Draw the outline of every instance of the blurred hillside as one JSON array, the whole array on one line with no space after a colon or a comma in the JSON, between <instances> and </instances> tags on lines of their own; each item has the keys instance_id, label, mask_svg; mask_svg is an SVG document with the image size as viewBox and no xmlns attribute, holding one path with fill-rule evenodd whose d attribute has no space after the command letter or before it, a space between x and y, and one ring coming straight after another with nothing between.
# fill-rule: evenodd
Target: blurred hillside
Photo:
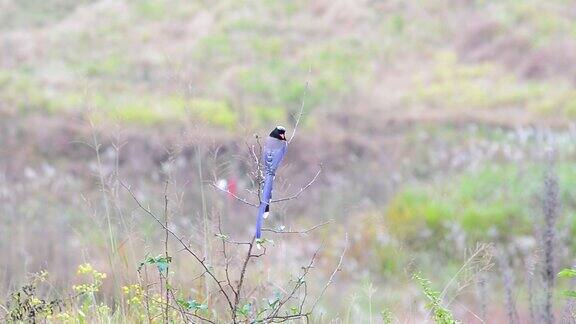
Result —
<instances>
[{"instance_id":1,"label":"blurred hillside","mask_svg":"<svg viewBox=\"0 0 576 324\"><path fill-rule=\"evenodd\" d=\"M312 83L307 103L314 116L356 110L363 116L381 115L377 122L402 119L478 120L509 125L536 123L565 124L576 113L574 85L576 70L572 63L576 57L574 8L570 1L428 1L422 4L399 1L342 1L240 2L232 1L200 2L149 0L141 1L6 1L2 2L0 25L2 102L5 109L14 112L59 114L76 112L138 123L151 123L180 120L188 113L214 125L229 128L239 123L248 128L288 119L298 107L306 80Z\"/></svg>"},{"instance_id":2,"label":"blurred hillside","mask_svg":"<svg viewBox=\"0 0 576 324\"><path fill-rule=\"evenodd\" d=\"M204 218L208 217L214 229L221 216L226 230L236 237L250 236L255 212L209 187L219 179L238 180L240 196L252 199L250 147L259 145L254 134L264 137L274 125L284 124L290 134L303 100L304 115L279 177L275 195L282 198L299 191L323 165L321 177L297 200L276 204L269 228L307 228L331 219L335 222L315 236L276 238L276 253L257 267L257 274L286 274L299 270L299 264L322 242L325 247L319 275L329 276L327 266L341 249L345 233L349 234L350 250L335 292L328 292L321 310L335 320L351 316L367 322L366 289L373 284L379 292L373 314L390 307L400 314L420 311L420 317L407 315L407 322L416 322L425 315L406 269L421 269L441 286L455 274L477 242L493 242L510 257L510 266L519 271L515 283L520 319L528 318L526 263L541 256L543 174L552 164L560 184L556 268L571 266L576 246L571 238L576 232L576 196L571 190L576 184L576 7L572 1L558 0L450 1L320 1L0 0L0 227L0 298L25 281L25 274L47 268L60 291L72 285L77 264L90 261L115 278L102 288L107 299L114 300L118 286L134 280L139 261L159 251L162 233L134 205L120 183L128 183L142 201L160 211L167 180L174 226L198 248L217 247L218 239L206 239ZM501 274L496 269L488 275L488 289L496 292L487 305L497 323L504 320ZM480 303L474 291L464 291L454 307L458 317L476 321L464 304L479 312ZM177 281L188 288L192 265L176 259ZM256 284L268 284L273 276L249 278Z\"/></svg>"}]
</instances>

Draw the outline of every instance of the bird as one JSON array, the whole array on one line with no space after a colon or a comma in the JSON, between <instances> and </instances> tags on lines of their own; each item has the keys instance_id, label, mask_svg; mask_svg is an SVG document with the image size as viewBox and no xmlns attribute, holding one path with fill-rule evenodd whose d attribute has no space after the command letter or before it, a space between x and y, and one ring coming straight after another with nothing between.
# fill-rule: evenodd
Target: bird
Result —
<instances>
[{"instance_id":1,"label":"bird","mask_svg":"<svg viewBox=\"0 0 576 324\"><path fill-rule=\"evenodd\" d=\"M262 151L262 159L264 166L264 182L260 198L260 203L258 209L255 238L260 240L263 221L269 216L270 206L273 188L273 183L278 169L285 155L287 149L286 130L283 126L276 126L269 135Z\"/></svg>"}]
</instances>

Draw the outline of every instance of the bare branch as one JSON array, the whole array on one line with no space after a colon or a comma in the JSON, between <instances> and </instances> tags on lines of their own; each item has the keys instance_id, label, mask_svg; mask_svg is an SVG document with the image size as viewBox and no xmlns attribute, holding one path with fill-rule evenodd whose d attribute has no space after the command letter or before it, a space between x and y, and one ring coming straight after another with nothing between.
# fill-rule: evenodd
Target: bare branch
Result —
<instances>
[{"instance_id":1,"label":"bare branch","mask_svg":"<svg viewBox=\"0 0 576 324\"><path fill-rule=\"evenodd\" d=\"M272 320L276 318L278 314L281 309L288 301L294 297L294 296L302 286L306 287L306 283L304 279L308 274L310 270L314 265L314 263L323 245L321 245L314 253L308 265L302 268L303 270L302 274L298 278L293 288L289 294L283 299L279 302L277 306L269 316L267 316L266 320ZM299 314L302 314L302 310L306 299L306 290L304 296L300 304L300 307L298 311Z\"/></svg>"},{"instance_id":2,"label":"bare branch","mask_svg":"<svg viewBox=\"0 0 576 324\"><path fill-rule=\"evenodd\" d=\"M336 274L341 268L345 254L346 254L348 247L348 233L346 233L345 240L345 245L341 255L340 256L339 261L336 267L332 273L329 279L326 283L321 292L316 299L313 304L310 310L310 313L312 313L319 302L324 295L329 286L331 285Z\"/></svg>"},{"instance_id":3,"label":"bare branch","mask_svg":"<svg viewBox=\"0 0 576 324\"><path fill-rule=\"evenodd\" d=\"M165 256L166 260L169 260L169 254L168 250L169 246L169 233L167 229L169 225L169 212L168 208L169 204L168 193L168 187L169 183L167 180L165 184L164 195L164 219L166 231L165 229L165 238L164 242ZM169 322L169 295L170 291L169 272L170 274L169 268L167 268L165 277L160 271L160 276L163 276L165 281L165 287L166 291L165 293L166 307L164 310L165 314L164 315L164 322L167 323Z\"/></svg>"},{"instance_id":4,"label":"bare branch","mask_svg":"<svg viewBox=\"0 0 576 324\"><path fill-rule=\"evenodd\" d=\"M247 188L243 189L243 190L254 196L258 197L258 193L250 189ZM253 179L250 179L253 186L254 186L254 182Z\"/></svg>"},{"instance_id":5,"label":"bare branch","mask_svg":"<svg viewBox=\"0 0 576 324\"><path fill-rule=\"evenodd\" d=\"M223 242L228 243L234 245L249 245L252 243L250 242L243 242L231 240L224 234L222 233L213 235L221 239Z\"/></svg>"},{"instance_id":6,"label":"bare branch","mask_svg":"<svg viewBox=\"0 0 576 324\"><path fill-rule=\"evenodd\" d=\"M300 109L294 126L292 134L289 140L288 139L288 144L290 144L294 137L295 137L297 129L298 129L299 123L303 114L305 102L306 95L309 87L309 82L307 79L302 97Z\"/></svg>"},{"instance_id":7,"label":"bare branch","mask_svg":"<svg viewBox=\"0 0 576 324\"><path fill-rule=\"evenodd\" d=\"M222 239L222 252L224 257L225 267L225 273L228 286L231 288L235 296L236 299L238 295L231 282L229 270L230 260L227 253L226 247L226 243L227 243L225 239ZM226 237L225 236L222 232L222 226L220 214L218 214L218 228L221 239L222 238Z\"/></svg>"},{"instance_id":8,"label":"bare branch","mask_svg":"<svg viewBox=\"0 0 576 324\"><path fill-rule=\"evenodd\" d=\"M275 199L271 200L271 203L273 203L291 200L298 198L300 195L314 183L322 172L323 168L322 164L320 164L320 168L319 169L315 175L304 187L300 188L300 190L294 194L290 196L283 198Z\"/></svg>"},{"instance_id":9,"label":"bare branch","mask_svg":"<svg viewBox=\"0 0 576 324\"><path fill-rule=\"evenodd\" d=\"M260 160L259 162L258 156L262 156L263 152L263 149L260 141L260 137L256 135L256 141L258 145L259 149L259 155L257 155L254 149L254 144L251 148L251 152L255 162L257 168L256 172L256 181L258 185L258 189L257 191L258 197L258 201L261 202L261 198L262 186L264 179L264 174L262 170Z\"/></svg>"},{"instance_id":10,"label":"bare branch","mask_svg":"<svg viewBox=\"0 0 576 324\"><path fill-rule=\"evenodd\" d=\"M248 251L243 263L238 284L236 289L235 294L234 304L232 310L233 322L236 323L237 309L238 305L240 301L241 293L242 288L245 277L246 270L250 259L253 255L252 256L252 251L254 244L255 238L255 236L249 246Z\"/></svg>"},{"instance_id":11,"label":"bare branch","mask_svg":"<svg viewBox=\"0 0 576 324\"><path fill-rule=\"evenodd\" d=\"M245 199L242 198L229 191L230 190L223 189L212 183L209 185L216 189L227 194L231 196L237 200L243 203L253 207L258 207L257 205L250 202Z\"/></svg>"},{"instance_id":12,"label":"bare branch","mask_svg":"<svg viewBox=\"0 0 576 324\"><path fill-rule=\"evenodd\" d=\"M263 228L262 231L265 231L280 234L300 234L305 235L319 228L329 224L333 222L333 220L332 219L325 222L316 225L308 229L300 231L287 231L272 229L267 228Z\"/></svg>"}]
</instances>

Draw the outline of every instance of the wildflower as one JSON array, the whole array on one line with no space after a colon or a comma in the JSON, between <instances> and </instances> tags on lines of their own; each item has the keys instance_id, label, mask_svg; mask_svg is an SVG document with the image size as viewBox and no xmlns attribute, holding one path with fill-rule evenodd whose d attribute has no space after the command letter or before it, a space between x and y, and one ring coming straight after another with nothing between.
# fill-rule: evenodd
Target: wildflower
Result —
<instances>
[{"instance_id":1,"label":"wildflower","mask_svg":"<svg viewBox=\"0 0 576 324\"><path fill-rule=\"evenodd\" d=\"M92 273L94 269L90 263L86 263L78 266L77 274L83 274Z\"/></svg>"},{"instance_id":2,"label":"wildflower","mask_svg":"<svg viewBox=\"0 0 576 324\"><path fill-rule=\"evenodd\" d=\"M103 304L102 303L99 307L98 305L98 311L101 315L105 315L109 313L110 309L107 305Z\"/></svg>"},{"instance_id":3,"label":"wildflower","mask_svg":"<svg viewBox=\"0 0 576 324\"><path fill-rule=\"evenodd\" d=\"M128 302L130 304L139 305L141 302L140 298L137 296L135 296L131 298Z\"/></svg>"},{"instance_id":4,"label":"wildflower","mask_svg":"<svg viewBox=\"0 0 576 324\"><path fill-rule=\"evenodd\" d=\"M42 302L41 300L35 297L32 297L29 302L31 306L35 306L41 304Z\"/></svg>"}]
</instances>

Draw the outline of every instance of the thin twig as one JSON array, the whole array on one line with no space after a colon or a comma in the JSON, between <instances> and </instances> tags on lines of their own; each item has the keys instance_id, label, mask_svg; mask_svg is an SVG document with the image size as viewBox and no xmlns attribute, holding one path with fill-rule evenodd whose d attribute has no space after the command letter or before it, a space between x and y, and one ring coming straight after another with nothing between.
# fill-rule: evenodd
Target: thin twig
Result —
<instances>
[{"instance_id":1,"label":"thin twig","mask_svg":"<svg viewBox=\"0 0 576 324\"><path fill-rule=\"evenodd\" d=\"M295 137L297 129L298 129L299 123L303 114L305 102L306 95L309 87L309 82L307 79L305 86L301 102L300 110L299 111L298 116L295 123L292 134L289 140L288 139L288 144L290 144L294 137Z\"/></svg>"},{"instance_id":2,"label":"thin twig","mask_svg":"<svg viewBox=\"0 0 576 324\"><path fill-rule=\"evenodd\" d=\"M174 308L176 307L171 306L169 296L172 296L178 307L178 311L179 311L185 323L188 322L185 312L184 308L179 304L176 297L175 296L173 289L170 288L170 286L166 285L166 297L165 306L166 306L165 313L166 311L166 316L165 320L169 321L168 312L170 307ZM160 277L166 282L168 282L168 277L163 275L162 271L159 271Z\"/></svg>"},{"instance_id":3,"label":"thin twig","mask_svg":"<svg viewBox=\"0 0 576 324\"><path fill-rule=\"evenodd\" d=\"M458 305L464 309L467 312L476 318L480 323L484 324L485 322L482 318L475 313L464 305L463 303L458 302Z\"/></svg>"},{"instance_id":4,"label":"thin twig","mask_svg":"<svg viewBox=\"0 0 576 324\"><path fill-rule=\"evenodd\" d=\"M256 171L256 181L258 185L258 189L257 191L259 204L261 201L262 186L264 179L264 177L263 172L261 168L261 164L256 153L254 149L254 145L250 146L249 148L252 156L256 165L257 170ZM262 156L263 149L260 141L260 137L256 134L256 141L259 147L259 156Z\"/></svg>"},{"instance_id":5,"label":"thin twig","mask_svg":"<svg viewBox=\"0 0 576 324\"><path fill-rule=\"evenodd\" d=\"M223 189L212 183L210 186L227 194L228 194L237 200L243 203L253 207L258 207L257 205L250 202L245 199L242 198L229 191L230 190Z\"/></svg>"},{"instance_id":6,"label":"thin twig","mask_svg":"<svg viewBox=\"0 0 576 324\"><path fill-rule=\"evenodd\" d=\"M323 168L322 164L320 164L320 168L319 169L315 175L304 187L300 188L300 190L294 194L290 196L283 198L275 199L271 200L271 203L273 203L291 200L298 198L300 195L314 183L322 172Z\"/></svg>"},{"instance_id":7,"label":"thin twig","mask_svg":"<svg viewBox=\"0 0 576 324\"><path fill-rule=\"evenodd\" d=\"M479 245L475 250L471 256L467 259L459 269L454 276L452 276L448 283L445 286L442 291L440 295L440 296L441 301L445 297L448 290L462 272L475 260L477 256L483 252L485 252L488 247L489 246L483 245Z\"/></svg>"},{"instance_id":8,"label":"thin twig","mask_svg":"<svg viewBox=\"0 0 576 324\"><path fill-rule=\"evenodd\" d=\"M150 324L152 323L152 318L150 310L150 303L149 299L148 294L149 285L143 285L142 282L141 269L138 269L138 276L141 283L141 285L145 287L144 289L145 305L148 322ZM147 269L148 268L144 267L145 281L147 284L148 280L148 274Z\"/></svg>"},{"instance_id":9,"label":"thin twig","mask_svg":"<svg viewBox=\"0 0 576 324\"><path fill-rule=\"evenodd\" d=\"M166 300L165 317L164 319L166 324L168 324L169 320L169 290L170 292L169 283L169 255L168 251L169 243L169 234L168 230L165 230L165 239L164 244L166 261L168 265L166 269L165 282L165 290L166 288L165 297ZM169 221L168 208L169 203L167 191L168 191L168 181L166 181L164 193L164 212L165 228L167 229L169 225ZM162 276L162 272L161 273Z\"/></svg>"},{"instance_id":10,"label":"thin twig","mask_svg":"<svg viewBox=\"0 0 576 324\"><path fill-rule=\"evenodd\" d=\"M328 221L318 224L312 227L305 230L299 231L293 231L295 230L287 231L279 230L268 228L263 228L262 231L265 231L280 234L300 234L305 235L319 228L329 224L333 222L333 220L328 220Z\"/></svg>"},{"instance_id":11,"label":"thin twig","mask_svg":"<svg viewBox=\"0 0 576 324\"><path fill-rule=\"evenodd\" d=\"M240 274L239 281L236 289L236 293L234 301L234 305L232 309L233 322L236 323L237 312L237 308L240 300L242 287L245 277L246 270L249 262L250 258L253 257L252 250L254 245L255 237L253 237L253 239L249 246L247 254L244 260Z\"/></svg>"},{"instance_id":12,"label":"thin twig","mask_svg":"<svg viewBox=\"0 0 576 324\"><path fill-rule=\"evenodd\" d=\"M314 265L314 263L323 245L322 243L314 253L308 265L303 267L303 271L296 281L296 283L291 291L285 298L278 302L278 304L271 314L267 316L266 320L271 320L277 317L278 313L285 304L291 299L292 299L297 292L305 283L304 279L308 274L310 270ZM306 299L306 291L303 298L300 304L300 307L298 311L299 314L302 314L302 310Z\"/></svg>"},{"instance_id":13,"label":"thin twig","mask_svg":"<svg viewBox=\"0 0 576 324\"><path fill-rule=\"evenodd\" d=\"M323 296L330 285L331 285L336 274L341 268L345 254L346 254L348 247L348 233L346 233L345 238L345 245L341 255L340 256L339 261L336 267L332 273L328 281L327 281L320 294L316 299L312 306L310 310L311 314Z\"/></svg>"},{"instance_id":14,"label":"thin twig","mask_svg":"<svg viewBox=\"0 0 576 324\"><path fill-rule=\"evenodd\" d=\"M226 280L228 285L231 289L235 296L235 299L238 298L238 294L232 284L232 282L230 278L229 270L230 260L228 257L226 247L226 240L223 238L227 237L222 233L222 226L220 214L218 212L218 228L220 236L222 239L222 251L224 258L225 266L225 270Z\"/></svg>"}]
</instances>

